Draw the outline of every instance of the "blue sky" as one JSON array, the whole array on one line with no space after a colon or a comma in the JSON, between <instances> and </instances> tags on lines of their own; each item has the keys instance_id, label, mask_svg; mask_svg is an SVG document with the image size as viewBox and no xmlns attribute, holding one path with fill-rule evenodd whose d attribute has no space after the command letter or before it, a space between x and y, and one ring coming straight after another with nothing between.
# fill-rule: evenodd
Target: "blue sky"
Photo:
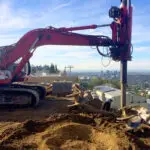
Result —
<instances>
[{"instance_id":1,"label":"blue sky","mask_svg":"<svg viewBox=\"0 0 150 150\"><path fill-rule=\"evenodd\" d=\"M23 35L30 30L37 28L43 28L48 26L61 27L67 27L87 25L94 24L100 24L111 23L112 20L108 17L108 12L109 8L113 5L120 6L120 0L55 0L0 0L0 11L1 9L0 18L0 46L15 43ZM74 65L74 71L87 71L85 70L97 71L105 69L119 69L120 65L118 62L111 61L110 65L106 68L102 65L102 61L101 56L99 56L96 50L90 47L86 47L58 46L44 46L37 49L32 58L31 63L35 65L55 63L59 68L63 70L65 66L70 65ZM134 48L133 56L133 60L129 64L129 70L144 70L148 71L150 67L149 62L150 64L150 25L149 27L150 19L149 15L150 9L150 1L146 0L142 1L132 0L134 10L133 21L133 34L132 41ZM94 30L80 31L79 33L89 34L96 35L102 34L107 35L111 35L111 30L107 28L101 28ZM103 64L107 65L110 61L107 59L103 59Z\"/></svg>"}]
</instances>

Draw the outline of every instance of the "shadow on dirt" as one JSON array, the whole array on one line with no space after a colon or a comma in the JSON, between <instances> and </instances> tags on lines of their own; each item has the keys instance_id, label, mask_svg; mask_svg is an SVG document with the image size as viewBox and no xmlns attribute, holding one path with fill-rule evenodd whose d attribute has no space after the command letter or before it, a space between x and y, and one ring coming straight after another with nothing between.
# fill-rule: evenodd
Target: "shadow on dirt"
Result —
<instances>
[{"instance_id":1,"label":"shadow on dirt","mask_svg":"<svg viewBox=\"0 0 150 150\"><path fill-rule=\"evenodd\" d=\"M39 106L37 108L21 107L15 108L17 107L11 107L1 106L0 109L0 123L2 120L2 122L6 121L7 122L11 121L16 122L23 122L27 120L39 120L44 119L48 117L49 117L49 115L56 113L67 113L68 111L68 107L66 106L73 104L73 102L72 101L63 99L59 100L52 99L48 99L40 102Z\"/></svg>"}]
</instances>

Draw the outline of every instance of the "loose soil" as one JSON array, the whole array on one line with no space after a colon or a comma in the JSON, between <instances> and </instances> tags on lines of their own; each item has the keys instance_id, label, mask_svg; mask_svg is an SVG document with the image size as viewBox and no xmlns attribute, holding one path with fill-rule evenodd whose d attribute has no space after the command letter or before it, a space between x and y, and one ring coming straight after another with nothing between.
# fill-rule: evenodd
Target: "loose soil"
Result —
<instances>
[{"instance_id":1,"label":"loose soil","mask_svg":"<svg viewBox=\"0 0 150 150\"><path fill-rule=\"evenodd\" d=\"M73 104L72 100L68 99L47 97L47 99L42 101L39 107L35 109L31 108L0 108L0 150L15 150L30 149L48 150L46 149L55 150L112 150L136 150L141 149L146 150L150 149L150 128L142 127L133 132L134 131L126 131L126 123L117 123L115 119L109 116L105 117L100 114L74 113L68 111L67 105Z\"/></svg>"}]
</instances>

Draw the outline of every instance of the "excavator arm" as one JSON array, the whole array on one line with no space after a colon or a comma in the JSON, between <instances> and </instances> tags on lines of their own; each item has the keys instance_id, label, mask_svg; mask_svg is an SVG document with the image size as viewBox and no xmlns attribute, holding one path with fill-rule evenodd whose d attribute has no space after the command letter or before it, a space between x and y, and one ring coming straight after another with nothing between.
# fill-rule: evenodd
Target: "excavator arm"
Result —
<instances>
[{"instance_id":1,"label":"excavator arm","mask_svg":"<svg viewBox=\"0 0 150 150\"><path fill-rule=\"evenodd\" d=\"M97 27L96 25L92 25L92 26L79 27L75 28L58 28L58 29L51 27L40 29L33 30L24 35L16 44L7 47L3 47L3 51L5 51L5 53L2 53L4 54L0 56L1 58L0 68L5 69L6 69L10 66L15 62L20 59L22 60L20 62L12 74L12 78L19 74L19 73L32 56L36 48L45 45L62 45L81 46L106 46L108 47L113 45L113 42L109 37L105 36L81 35L83 34L73 33L67 30L75 30L80 29Z\"/></svg>"},{"instance_id":2,"label":"excavator arm","mask_svg":"<svg viewBox=\"0 0 150 150\"><path fill-rule=\"evenodd\" d=\"M32 53L34 49L35 49L40 46L47 45L63 45L82 46L108 46L112 45L112 40L109 38L105 36L99 36L85 35L74 33L59 29L57 29L50 27L51 28L46 28L33 30L24 35L14 46L10 46L10 47L6 49L6 53L5 56L1 57L1 61L0 68L6 68L14 62L21 57L22 57L26 56L29 52Z\"/></svg>"},{"instance_id":3,"label":"excavator arm","mask_svg":"<svg viewBox=\"0 0 150 150\"><path fill-rule=\"evenodd\" d=\"M113 18L114 20L111 24L107 25L94 25L77 27L67 28L58 28L50 27L37 29L30 31L23 36L18 42L13 45L8 46L0 47L0 70L10 70L7 68L10 68L15 62L20 61L16 67L11 73L11 78L9 78L9 80L2 81L5 83L14 81L14 78L19 75L22 69L32 56L36 48L45 45L60 45L83 46L96 46L97 49L101 56L107 56L99 51L99 46L108 47L110 51L110 53L106 55L114 60L130 60L131 58L130 50L131 48L131 27L132 15L131 10L132 12L132 7L128 5L126 5L126 2L130 3L130 0L121 0L121 4L120 8L116 7L112 7L109 12L109 16ZM74 31L79 30L94 29L100 27L104 27L109 25L112 30L112 36L110 39L108 36L98 35L100 36L89 35L85 35L71 32Z\"/></svg>"}]
</instances>

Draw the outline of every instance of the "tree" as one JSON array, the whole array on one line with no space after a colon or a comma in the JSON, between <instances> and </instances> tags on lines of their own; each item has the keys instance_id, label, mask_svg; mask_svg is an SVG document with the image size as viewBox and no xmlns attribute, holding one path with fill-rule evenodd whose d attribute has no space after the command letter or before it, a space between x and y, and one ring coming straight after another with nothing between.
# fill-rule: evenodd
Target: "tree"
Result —
<instances>
[{"instance_id":1,"label":"tree","mask_svg":"<svg viewBox=\"0 0 150 150\"><path fill-rule=\"evenodd\" d=\"M110 82L114 88L120 89L121 87L120 86L120 82L117 80L111 80Z\"/></svg>"},{"instance_id":2,"label":"tree","mask_svg":"<svg viewBox=\"0 0 150 150\"><path fill-rule=\"evenodd\" d=\"M36 72L36 67L32 65L31 67L31 71L34 75Z\"/></svg>"},{"instance_id":3,"label":"tree","mask_svg":"<svg viewBox=\"0 0 150 150\"><path fill-rule=\"evenodd\" d=\"M50 68L48 65L44 65L42 70L45 72L45 71L48 72L49 72Z\"/></svg>"},{"instance_id":4,"label":"tree","mask_svg":"<svg viewBox=\"0 0 150 150\"><path fill-rule=\"evenodd\" d=\"M55 65L55 72L57 73L61 72L58 70L56 63Z\"/></svg>"},{"instance_id":5,"label":"tree","mask_svg":"<svg viewBox=\"0 0 150 150\"><path fill-rule=\"evenodd\" d=\"M100 85L104 84L104 80L97 77L92 77L88 85L89 90L90 89L93 89L94 86Z\"/></svg>"},{"instance_id":6,"label":"tree","mask_svg":"<svg viewBox=\"0 0 150 150\"><path fill-rule=\"evenodd\" d=\"M55 67L53 63L51 63L50 69L50 73L55 73Z\"/></svg>"},{"instance_id":7,"label":"tree","mask_svg":"<svg viewBox=\"0 0 150 150\"><path fill-rule=\"evenodd\" d=\"M59 68L58 70L56 63L55 66L52 62L50 66L48 65L40 66L42 65L36 66L32 65L31 73L34 74L37 72L41 72L41 71L49 73L58 73L59 72Z\"/></svg>"},{"instance_id":8,"label":"tree","mask_svg":"<svg viewBox=\"0 0 150 150\"><path fill-rule=\"evenodd\" d=\"M93 89L94 85L95 86L107 84L111 84L111 86L115 88L120 89L120 82L117 80L105 80L97 77L93 77L88 84L88 88L91 89Z\"/></svg>"},{"instance_id":9,"label":"tree","mask_svg":"<svg viewBox=\"0 0 150 150\"><path fill-rule=\"evenodd\" d=\"M57 65L55 65L55 72L58 72Z\"/></svg>"}]
</instances>

